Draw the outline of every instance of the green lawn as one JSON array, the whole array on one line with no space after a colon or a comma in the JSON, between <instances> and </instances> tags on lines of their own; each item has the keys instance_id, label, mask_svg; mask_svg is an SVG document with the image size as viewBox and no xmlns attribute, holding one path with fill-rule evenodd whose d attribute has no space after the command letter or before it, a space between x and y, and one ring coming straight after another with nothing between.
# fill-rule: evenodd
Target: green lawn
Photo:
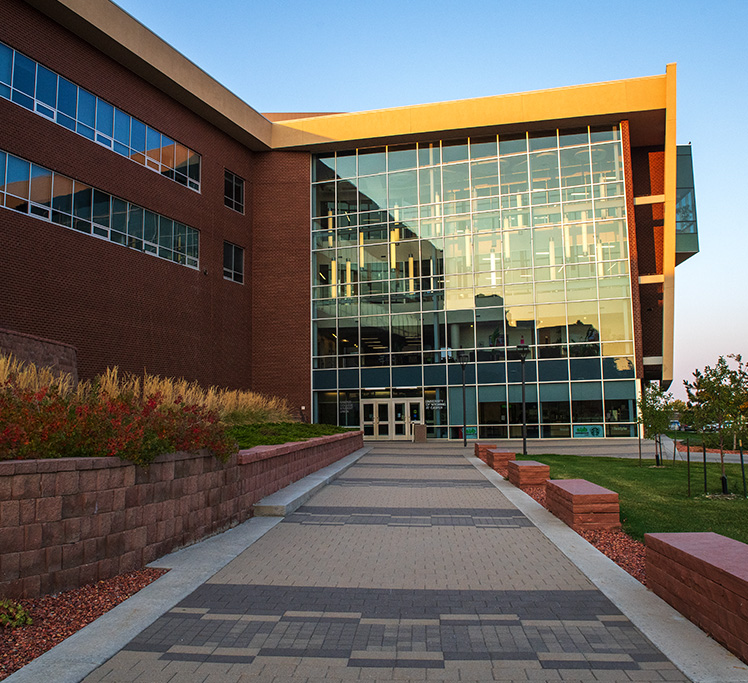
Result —
<instances>
[{"instance_id":1,"label":"green lawn","mask_svg":"<svg viewBox=\"0 0 748 683\"><path fill-rule=\"evenodd\" d=\"M622 523L625 531L635 538L642 540L645 532L661 532L712 531L748 543L748 500L742 498L742 478L739 464L726 464L726 471L731 492L738 494L734 500L704 497L703 463L691 461L691 499L687 494L687 466L685 462L668 462L664 468L653 468L654 460L645 460L640 468L638 460L557 455L533 455L532 459L549 464L552 478L579 478L594 482L619 493ZM714 494L721 493L720 464L707 463L707 491Z\"/></svg>"},{"instance_id":2,"label":"green lawn","mask_svg":"<svg viewBox=\"0 0 748 683\"><path fill-rule=\"evenodd\" d=\"M241 449L250 448L259 445L271 445L297 441L301 441L320 436L344 433L351 429L331 425L319 424L312 424L296 422L292 423L263 423L235 426L228 429L229 435L235 439Z\"/></svg>"}]
</instances>

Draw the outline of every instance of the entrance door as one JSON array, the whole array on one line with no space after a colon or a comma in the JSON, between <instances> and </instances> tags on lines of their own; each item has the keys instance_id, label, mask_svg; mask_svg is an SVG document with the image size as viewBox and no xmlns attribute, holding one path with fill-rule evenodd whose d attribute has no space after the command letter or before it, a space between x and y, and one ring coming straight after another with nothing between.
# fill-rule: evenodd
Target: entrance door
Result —
<instances>
[{"instance_id":1,"label":"entrance door","mask_svg":"<svg viewBox=\"0 0 748 683\"><path fill-rule=\"evenodd\" d=\"M412 440L412 423L422 422L423 408L423 399L377 399L362 401L361 409L364 437L368 439L389 440Z\"/></svg>"}]
</instances>

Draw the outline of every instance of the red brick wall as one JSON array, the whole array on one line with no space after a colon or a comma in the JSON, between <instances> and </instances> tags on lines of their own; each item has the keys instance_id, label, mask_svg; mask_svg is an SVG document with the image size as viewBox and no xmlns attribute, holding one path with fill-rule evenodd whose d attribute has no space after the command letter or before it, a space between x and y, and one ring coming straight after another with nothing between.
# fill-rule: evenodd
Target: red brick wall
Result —
<instances>
[{"instance_id":1,"label":"red brick wall","mask_svg":"<svg viewBox=\"0 0 748 683\"><path fill-rule=\"evenodd\" d=\"M308 153L274 152L255 155L255 172L253 184L253 245L252 256L254 325L252 339L253 385L259 391L288 398L295 411L305 405L307 420L311 413L310 369L311 365L310 256L310 157Z\"/></svg>"},{"instance_id":2,"label":"red brick wall","mask_svg":"<svg viewBox=\"0 0 748 683\"><path fill-rule=\"evenodd\" d=\"M361 431L314 439L301 443L239 451L226 465L209 455L172 454L159 457L147 470L114 458L78 458L0 462L0 536L3 540L0 555L0 595L8 597L30 597L70 589L140 567L169 552L240 523L252 515L251 506L260 499L364 446Z\"/></svg>"},{"instance_id":3,"label":"red brick wall","mask_svg":"<svg viewBox=\"0 0 748 683\"><path fill-rule=\"evenodd\" d=\"M30 335L21 334L10 330L0 329L0 353L14 356L17 360L52 369L57 374L68 374L72 376L73 382L77 384L77 350L72 346Z\"/></svg>"},{"instance_id":4,"label":"red brick wall","mask_svg":"<svg viewBox=\"0 0 748 683\"><path fill-rule=\"evenodd\" d=\"M222 279L223 239L245 248L247 259L251 251L251 210L242 216L223 205L223 174L226 167L246 179L250 192L253 174L253 153L80 39L62 29L20 0L5 0L0 6L0 39L201 154L202 158L202 193L196 193L6 100L0 100L0 148L180 221L200 231L200 271L195 270L0 208L0 326L77 346L80 377L84 380L114 364L125 370L186 377L233 388L252 388L250 343L252 310L252 274L243 286Z\"/></svg>"}]
</instances>

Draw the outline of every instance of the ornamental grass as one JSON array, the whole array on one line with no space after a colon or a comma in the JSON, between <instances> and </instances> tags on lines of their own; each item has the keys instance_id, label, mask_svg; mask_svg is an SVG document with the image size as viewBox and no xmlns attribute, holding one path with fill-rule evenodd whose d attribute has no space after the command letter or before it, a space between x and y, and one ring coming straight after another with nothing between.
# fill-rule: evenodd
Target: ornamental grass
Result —
<instances>
[{"instance_id":1,"label":"ornamental grass","mask_svg":"<svg viewBox=\"0 0 748 683\"><path fill-rule=\"evenodd\" d=\"M205 391L197 383L163 378L145 373L141 376L121 373L114 367L93 380L74 385L72 377L64 374L57 376L47 369L20 362L11 356L0 356L0 460L40 458L116 456L145 466L161 453L207 449L224 461L236 448L236 442L227 432L227 424L288 420L290 412L285 401L252 393L211 388Z\"/></svg>"}]
</instances>

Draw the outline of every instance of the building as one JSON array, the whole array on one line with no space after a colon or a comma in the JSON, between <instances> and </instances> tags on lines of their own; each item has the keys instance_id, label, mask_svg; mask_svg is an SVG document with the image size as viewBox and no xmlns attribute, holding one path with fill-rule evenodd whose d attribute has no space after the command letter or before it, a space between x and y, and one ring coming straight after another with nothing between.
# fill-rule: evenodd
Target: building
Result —
<instances>
[{"instance_id":1,"label":"building","mask_svg":"<svg viewBox=\"0 0 748 683\"><path fill-rule=\"evenodd\" d=\"M0 268L0 327L75 345L82 379L110 365L283 395L308 419L362 426L370 438L410 438L411 423L425 421L431 438L462 438L463 417L470 436L501 438L521 434L519 344L530 346L526 369L530 437L634 436L636 398L642 381L672 381L674 265L698 251L690 148L675 145L676 67L669 64L664 75L551 90L377 111L340 114L259 114L108 0L6 0L0 8ZM461 355L465 361L466 401L463 416Z\"/></svg>"}]
</instances>

